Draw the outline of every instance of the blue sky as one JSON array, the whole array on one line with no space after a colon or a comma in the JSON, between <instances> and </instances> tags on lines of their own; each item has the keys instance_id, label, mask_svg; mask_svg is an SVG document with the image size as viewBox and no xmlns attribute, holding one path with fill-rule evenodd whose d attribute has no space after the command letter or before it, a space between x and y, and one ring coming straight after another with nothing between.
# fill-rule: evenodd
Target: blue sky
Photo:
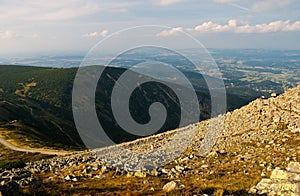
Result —
<instances>
[{"instance_id":1,"label":"blue sky","mask_svg":"<svg viewBox=\"0 0 300 196\"><path fill-rule=\"evenodd\" d=\"M0 50L1 54L18 55L26 54L51 53L69 54L88 51L92 46L112 33L119 31L125 28L141 25L163 25L173 28L158 33L156 36L172 38L176 41L179 31L185 31L195 37L208 48L260 48L283 49L300 49L300 0L142 0L112 0L108 1L98 0L1 0L0 9Z\"/></svg>"}]
</instances>

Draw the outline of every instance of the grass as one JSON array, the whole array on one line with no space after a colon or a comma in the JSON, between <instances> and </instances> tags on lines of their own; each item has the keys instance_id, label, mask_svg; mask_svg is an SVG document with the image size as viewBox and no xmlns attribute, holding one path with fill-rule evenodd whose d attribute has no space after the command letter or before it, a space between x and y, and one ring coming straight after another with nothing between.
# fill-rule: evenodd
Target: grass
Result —
<instances>
[{"instance_id":1,"label":"grass","mask_svg":"<svg viewBox=\"0 0 300 196\"><path fill-rule=\"evenodd\" d=\"M182 195L207 194L216 196L227 195L245 195L250 188L258 183L264 177L260 175L268 166L285 168L289 162L286 158L294 159L295 154L298 162L300 153L296 151L299 146L299 136L285 129L283 135L289 135L288 141L283 142L281 136L275 140L276 145L270 147L266 150L268 143L260 144L257 142L245 141L241 140L239 145L226 149L226 153L220 153L216 156L210 156L203 158L195 158L186 163L181 164L193 167L188 172L177 178L169 179L163 176L159 177L148 176L144 178L121 176L112 171L102 174L97 171L100 179L81 179L77 182L66 182L62 179L56 177L53 181L48 178L57 175L50 173L42 173L37 176L44 180L44 185L35 190L25 189L26 194L34 194L38 191L52 195L132 195ZM166 194L162 192L162 187L171 180L179 180L185 185L185 189L176 190L170 193ZM79 171L86 165L81 165L76 167L66 169L62 171L63 175L73 174L77 176ZM271 169L265 172L266 177L270 177ZM170 169L176 164L174 163L164 166ZM210 166L207 168L202 168L204 164ZM291 149L289 152L285 149ZM262 165L263 162L268 164Z\"/></svg>"},{"instance_id":2,"label":"grass","mask_svg":"<svg viewBox=\"0 0 300 196\"><path fill-rule=\"evenodd\" d=\"M103 174L95 170L93 174L98 174L101 179L93 179L91 178L81 179L77 182L67 182L62 178L57 177L57 174L49 173L44 173L36 174L37 177L43 180L42 184L24 188L24 193L30 195L38 195L42 194L55 195L95 195L99 194L110 195L166 195L162 191L162 187L168 182L172 180L180 180L186 187L181 190L176 190L167 195L190 195L195 194L224 195L244 195L250 188L258 183L263 177L260 173L269 166L285 168L289 162L285 159L299 161L299 143L300 139L298 133L292 133L282 124L281 134L274 139L274 145L271 145L267 142L261 142L249 140L239 140L239 144L227 148L225 153L217 153L217 156L208 156L204 158L197 158L197 157L182 165L187 165L193 167L188 172L177 178L169 179L163 176L159 177L148 176L144 178L121 176L112 171ZM30 154L14 152L2 147L1 151L6 153L0 157L0 163L6 167L17 166L22 166L22 162L37 160L48 157L36 154ZM65 176L69 174L79 176L81 171L88 165L82 164L76 167L70 167L59 172L60 175ZM241 132L230 137L231 138L241 137L246 134L252 131L259 132L259 130L248 130L250 131ZM170 169L175 166L175 162L165 166ZM271 170L268 170L265 177L270 176ZM188 155L197 152L190 151L185 154ZM204 164L210 166L207 168L201 168ZM8 159L11 163L5 163ZM263 161L268 164L262 165Z\"/></svg>"},{"instance_id":3,"label":"grass","mask_svg":"<svg viewBox=\"0 0 300 196\"><path fill-rule=\"evenodd\" d=\"M109 195L113 193L119 195L145 195L150 194L159 195L163 194L162 187L168 182L172 180L180 180L185 186L185 190L177 190L171 193L171 195L176 195L186 193L207 193L205 194L213 193L216 195L221 195L226 192L231 194L244 192L257 183L262 179L258 171L260 166L257 166L250 171L248 175L243 174L243 169L237 168L237 166L229 163L227 164L212 164L209 169L203 169L201 168L200 159L194 159L191 164L196 166L193 171L197 170L203 173L189 173L188 175L173 179L169 179L161 177L155 177L149 176L144 178L121 176L117 175L112 171L101 175L101 179L89 179L77 182L66 182L62 179L57 179L53 181L48 180L52 174L48 173L44 173L39 175L40 178L45 179L45 183L51 185L48 187L39 187L44 191L51 195L55 195L57 191L62 194L80 195L91 194L95 193ZM216 159L221 160L234 159L234 155L227 155L229 156L219 157ZM64 175L75 174L78 168L73 170L69 169L65 171ZM214 171L214 173L210 175L209 171ZM208 163L213 161L207 160ZM248 165L245 163L241 165ZM31 194L34 192L28 192Z\"/></svg>"},{"instance_id":4,"label":"grass","mask_svg":"<svg viewBox=\"0 0 300 196\"><path fill-rule=\"evenodd\" d=\"M45 159L53 157L54 156L48 155L44 155L37 153L30 153L18 152L11 150L8 148L0 144L0 153L1 151L0 158L0 168L3 169L8 169L15 168L24 167L26 162L39 161L37 160Z\"/></svg>"},{"instance_id":5,"label":"grass","mask_svg":"<svg viewBox=\"0 0 300 196\"><path fill-rule=\"evenodd\" d=\"M0 122L0 138L2 138L14 145L21 148L28 149L52 150L61 151L78 151L85 150L85 148L83 147L78 147L65 144L57 143L49 141L45 141L41 139L38 137L39 131L34 129L35 128L31 127L19 122L11 123L6 123L2 122L1 124Z\"/></svg>"},{"instance_id":6,"label":"grass","mask_svg":"<svg viewBox=\"0 0 300 196\"><path fill-rule=\"evenodd\" d=\"M223 195L223 193L227 193L232 194L245 192L252 186L260 181L261 177L255 177L255 175L246 176L238 173L229 177L226 175L221 175L222 172L213 176L209 176L205 177L197 175L175 179L170 179L154 177L149 176L145 178L130 177L124 176L118 176L113 172L106 173L101 179L88 179L82 182L66 182L61 179L54 181L47 180L49 176L46 174L40 174L39 177L46 180L43 182L49 186L45 186L39 187L39 191L51 195L67 194L76 195L94 194L115 195L164 195L162 188L166 183L172 180L179 180L185 184L185 188L182 190L176 190L170 193L170 195L189 194L193 194L197 193L206 194ZM37 189L33 190L27 189L24 193L33 194Z\"/></svg>"}]
</instances>

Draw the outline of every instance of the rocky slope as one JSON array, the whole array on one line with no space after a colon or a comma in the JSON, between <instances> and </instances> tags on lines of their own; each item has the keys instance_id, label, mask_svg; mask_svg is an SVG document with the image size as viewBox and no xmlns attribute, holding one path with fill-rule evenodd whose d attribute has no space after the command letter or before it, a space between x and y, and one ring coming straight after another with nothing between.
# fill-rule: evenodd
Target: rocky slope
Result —
<instances>
[{"instance_id":1,"label":"rocky slope","mask_svg":"<svg viewBox=\"0 0 300 196\"><path fill-rule=\"evenodd\" d=\"M0 191L5 191L21 189L32 194L39 190L57 194L57 192L50 192L54 189L64 194L91 194L97 192L104 194L109 194L113 191L117 194L133 193L144 194L159 194L163 192L171 192L175 194L224 195L247 195L249 190L253 194L267 193L272 192L273 196L283 194L280 184L270 191L263 190L265 186L260 184L266 183L267 179L253 188L261 179L270 177L274 179L275 174L271 172L276 168L286 168L290 162L299 162L300 142L300 85L275 98L255 100L248 105L222 116L183 128L126 143L120 144L132 153L117 152L114 146L98 150L97 154L88 152L81 153L44 160L27 164L25 168L8 171L4 171L0 174L1 186ZM180 145L194 130L198 131L192 143L184 153L169 163L162 167L151 169L141 167L139 171L131 171L130 168L139 164L139 158L131 152L143 152L142 157L154 151L159 155L161 146L170 141L178 130L180 137L176 137L176 143ZM205 154L203 146L210 146L214 138L204 137L210 124L216 128L221 127L221 132L216 144L209 153ZM296 194L296 190L292 190L287 194ZM34 189L29 187L40 187ZM295 175L299 175L296 170ZM162 159L165 157L157 156Z\"/></svg>"},{"instance_id":2,"label":"rocky slope","mask_svg":"<svg viewBox=\"0 0 300 196\"><path fill-rule=\"evenodd\" d=\"M265 178L260 181L257 185L251 188L249 192L254 194L258 194L279 195L286 195L295 196L300 195L300 163L298 162L291 162L285 170L278 168L272 171L270 178Z\"/></svg>"}]
</instances>

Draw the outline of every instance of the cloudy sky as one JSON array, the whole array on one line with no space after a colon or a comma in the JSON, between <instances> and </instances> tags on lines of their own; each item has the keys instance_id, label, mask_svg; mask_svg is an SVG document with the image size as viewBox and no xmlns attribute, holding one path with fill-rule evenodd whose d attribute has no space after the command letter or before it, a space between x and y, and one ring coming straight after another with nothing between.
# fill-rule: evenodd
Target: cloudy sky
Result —
<instances>
[{"instance_id":1,"label":"cloudy sky","mask_svg":"<svg viewBox=\"0 0 300 196\"><path fill-rule=\"evenodd\" d=\"M68 54L86 52L97 42L122 29L142 25L164 25L172 28L157 33L156 36L176 40L180 31L184 31L194 36L208 48L260 48L283 49L300 49L300 0L126 0L113 0L107 1L101 0L6 0L1 0L0 7L0 54L7 55L36 54L51 53Z\"/></svg>"}]
</instances>

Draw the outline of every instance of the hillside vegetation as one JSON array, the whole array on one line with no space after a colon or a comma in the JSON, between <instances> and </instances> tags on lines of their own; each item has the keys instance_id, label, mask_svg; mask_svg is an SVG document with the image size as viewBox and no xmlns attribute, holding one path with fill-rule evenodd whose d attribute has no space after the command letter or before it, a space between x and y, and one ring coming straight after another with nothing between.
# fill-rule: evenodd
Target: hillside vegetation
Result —
<instances>
[{"instance_id":1,"label":"hillside vegetation","mask_svg":"<svg viewBox=\"0 0 300 196\"><path fill-rule=\"evenodd\" d=\"M77 69L73 68L64 69L58 68L47 68L24 66L20 66L0 65L0 128L6 132L11 132L11 134L3 134L12 139L15 138L19 142L29 141L26 143L33 147L39 147L46 146L54 148L77 149L82 149L84 146L76 130L73 120L71 101L73 83ZM130 101L131 102L130 109L134 118L137 122L144 123L149 122L148 108L151 103L158 101L167 106L168 114L167 120L159 132L162 132L176 128L180 118L180 111L179 102L172 90L165 86L152 83L143 85L135 91ZM107 68L98 83L98 87L96 93L96 107L99 120L102 124L108 135L117 143L137 139L137 137L126 132L118 126L111 111L110 100L111 92L115 82L126 69L120 68ZM206 84L201 75L189 72L185 72L186 76L189 77L195 87L199 102L201 113L199 120L204 120L210 117L210 96ZM237 88L236 90L232 89L228 95L228 110L232 110L246 104L261 95L259 93L250 91L246 96ZM22 139L25 135L26 139Z\"/></svg>"},{"instance_id":2,"label":"hillside vegetation","mask_svg":"<svg viewBox=\"0 0 300 196\"><path fill-rule=\"evenodd\" d=\"M113 147L97 149L97 154L85 152L33 162L21 169L9 171L1 176L3 178L18 179L9 181L5 186L12 182L16 183L23 193L34 195L46 194L55 195L93 195L97 194L108 195L195 195L297 195L299 179L297 175L300 170L299 164L300 140L300 85L275 98L265 99L258 99L241 108L209 120L203 121L183 128L120 144L123 148L131 150L124 153ZM160 167L151 169L143 168L139 170L130 171L130 167L140 163L140 159L135 156L139 151L144 153L138 156L142 158L153 151L157 154L156 159L166 159L165 154L160 148L172 139L180 146L186 139L190 137L193 130L197 132L192 142L183 154ZM206 154L201 154L201 146L206 142L210 142L213 138L204 139L209 123L221 129L216 145ZM170 148L171 153L179 150L175 148ZM180 134L181 137L173 137L175 133ZM24 181L29 184L23 186Z\"/></svg>"}]
</instances>

